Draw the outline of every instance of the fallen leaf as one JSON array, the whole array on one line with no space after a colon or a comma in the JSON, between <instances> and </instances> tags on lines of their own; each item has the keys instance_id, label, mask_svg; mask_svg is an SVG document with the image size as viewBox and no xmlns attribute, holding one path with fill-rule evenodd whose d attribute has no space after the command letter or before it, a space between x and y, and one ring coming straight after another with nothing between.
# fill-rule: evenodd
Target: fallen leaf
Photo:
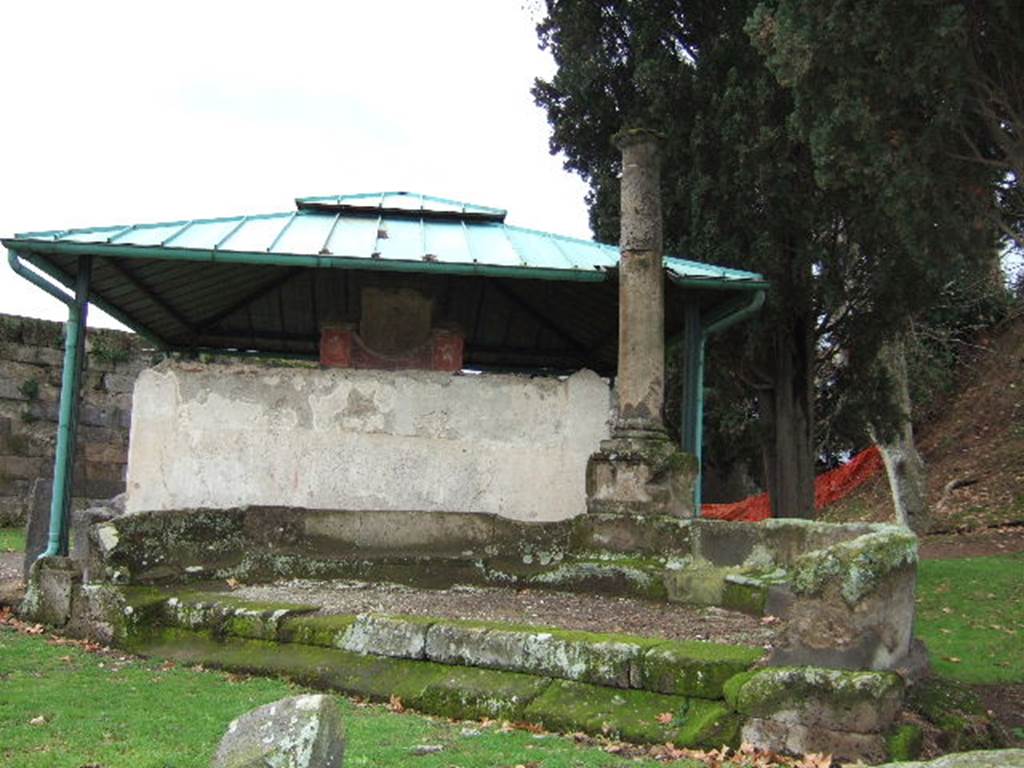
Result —
<instances>
[{"instance_id":1,"label":"fallen leaf","mask_svg":"<svg viewBox=\"0 0 1024 768\"><path fill-rule=\"evenodd\" d=\"M672 722L673 718L673 712L664 712L657 715L656 719L658 723L664 724L668 724Z\"/></svg>"},{"instance_id":2,"label":"fallen leaf","mask_svg":"<svg viewBox=\"0 0 1024 768\"><path fill-rule=\"evenodd\" d=\"M405 708L401 698L395 695L391 695L389 701L389 708L392 712L399 713L403 713L405 710Z\"/></svg>"}]
</instances>

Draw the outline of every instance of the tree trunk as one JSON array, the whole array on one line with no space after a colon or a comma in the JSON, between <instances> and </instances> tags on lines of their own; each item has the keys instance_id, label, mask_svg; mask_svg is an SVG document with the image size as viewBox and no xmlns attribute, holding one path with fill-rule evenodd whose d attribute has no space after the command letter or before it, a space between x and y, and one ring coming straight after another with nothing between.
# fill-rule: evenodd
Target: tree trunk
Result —
<instances>
[{"instance_id":1,"label":"tree trunk","mask_svg":"<svg viewBox=\"0 0 1024 768\"><path fill-rule=\"evenodd\" d=\"M918 534L926 533L930 523L927 502L927 482L925 465L916 448L913 435L912 410L905 350L905 340L902 333L883 347L879 353L879 362L889 377L892 384L892 392L897 408L899 423L888 433L870 424L871 437L879 448L886 470L892 497L896 523L909 528Z\"/></svg>"},{"instance_id":2,"label":"tree trunk","mask_svg":"<svg viewBox=\"0 0 1024 768\"><path fill-rule=\"evenodd\" d=\"M773 354L765 367L771 372L771 390L763 394L761 412L765 419L763 446L766 485L772 502L773 517L794 517L812 519L815 515L814 493L813 368L811 325L802 318L794 317L790 331L781 327L774 332L770 350Z\"/></svg>"}]
</instances>

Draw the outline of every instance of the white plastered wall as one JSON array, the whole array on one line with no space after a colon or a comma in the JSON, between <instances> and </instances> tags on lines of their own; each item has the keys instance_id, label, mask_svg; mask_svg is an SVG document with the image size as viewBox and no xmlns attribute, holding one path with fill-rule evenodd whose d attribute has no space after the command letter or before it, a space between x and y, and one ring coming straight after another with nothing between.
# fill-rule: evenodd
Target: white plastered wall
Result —
<instances>
[{"instance_id":1,"label":"white plastered wall","mask_svg":"<svg viewBox=\"0 0 1024 768\"><path fill-rule=\"evenodd\" d=\"M127 511L271 505L326 509L485 512L520 520L558 520L585 513L585 470L587 458L609 434L611 399L609 383L589 370L564 379L505 375L454 375L416 371L359 371L174 363L143 371L135 386L127 481Z\"/></svg>"}]
</instances>

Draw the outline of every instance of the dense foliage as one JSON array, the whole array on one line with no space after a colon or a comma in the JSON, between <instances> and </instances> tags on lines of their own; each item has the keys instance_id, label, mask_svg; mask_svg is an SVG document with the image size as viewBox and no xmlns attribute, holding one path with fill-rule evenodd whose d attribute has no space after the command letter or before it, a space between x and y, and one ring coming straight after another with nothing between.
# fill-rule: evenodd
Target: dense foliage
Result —
<instances>
[{"instance_id":1,"label":"dense foliage","mask_svg":"<svg viewBox=\"0 0 1024 768\"><path fill-rule=\"evenodd\" d=\"M968 53L979 10L951 0L907 0L896 8L880 1L746 0L718 3L695 0L550 0L538 34L559 67L553 79L536 83L535 96L552 123L551 147L590 184L589 204L594 234L607 241L617 238L619 158L607 138L624 125L642 125L665 133L664 201L667 247L690 258L760 271L772 282L768 305L758 328L739 331L711 354L711 395L730 405L711 427L756 432L776 515L812 514L814 462L820 454L862 438L867 417L877 424L894 419L885 369L875 364L880 348L961 277L993 269L995 239L989 217L993 194L1006 173L971 156L988 129L978 113Z\"/></svg>"}]
</instances>

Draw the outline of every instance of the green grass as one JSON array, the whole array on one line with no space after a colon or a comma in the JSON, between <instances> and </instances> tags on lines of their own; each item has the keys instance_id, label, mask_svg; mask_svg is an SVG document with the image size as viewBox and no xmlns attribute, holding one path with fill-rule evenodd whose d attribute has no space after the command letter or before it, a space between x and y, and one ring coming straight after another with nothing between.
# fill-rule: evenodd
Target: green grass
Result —
<instances>
[{"instance_id":1,"label":"green grass","mask_svg":"<svg viewBox=\"0 0 1024 768\"><path fill-rule=\"evenodd\" d=\"M919 563L917 595L917 631L928 647L934 670L940 675L973 684L1024 683L1024 577L1024 554L945 560L926 560Z\"/></svg>"},{"instance_id":2,"label":"green grass","mask_svg":"<svg viewBox=\"0 0 1024 768\"><path fill-rule=\"evenodd\" d=\"M232 677L223 673L182 668L162 669L158 662L111 655L89 654L74 646L50 644L43 636L32 637L0 628L0 764L10 768L98 765L108 768L206 768L228 723L246 710L300 691L284 682L269 679ZM497 768L528 764L532 768L653 768L661 764L650 760L627 761L596 748L578 746L568 738L553 736L537 737L524 731L500 732L497 726L482 727L474 723L455 723L409 714L396 714L381 706L359 706L341 698L348 738L345 767L384 766L391 768ZM413 754L418 745L441 745L442 751L431 754ZM46 719L44 724L30 724L38 716ZM673 766L693 766L697 763L679 762Z\"/></svg>"},{"instance_id":3,"label":"green grass","mask_svg":"<svg viewBox=\"0 0 1024 768\"><path fill-rule=\"evenodd\" d=\"M26 545L26 534L24 528L18 527L12 528L0 528L0 552L24 552Z\"/></svg>"}]
</instances>

